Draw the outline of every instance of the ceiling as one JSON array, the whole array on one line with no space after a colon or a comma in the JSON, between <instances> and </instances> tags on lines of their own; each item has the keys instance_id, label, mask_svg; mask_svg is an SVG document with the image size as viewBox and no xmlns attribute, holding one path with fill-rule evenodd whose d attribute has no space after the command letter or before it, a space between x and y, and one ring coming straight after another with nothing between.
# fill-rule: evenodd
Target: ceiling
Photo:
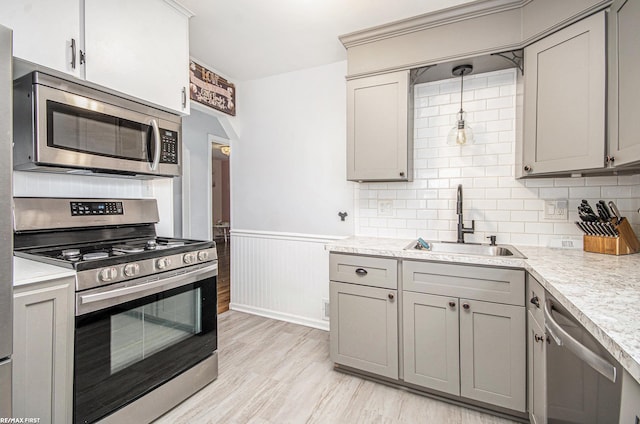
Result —
<instances>
[{"instance_id":1,"label":"ceiling","mask_svg":"<svg viewBox=\"0 0 640 424\"><path fill-rule=\"evenodd\" d=\"M239 0L178 0L195 14L190 21L190 55L218 71L233 82L257 79L276 74L332 63L346 59L346 51L337 38L341 35L469 2L470 0Z\"/></svg>"}]
</instances>

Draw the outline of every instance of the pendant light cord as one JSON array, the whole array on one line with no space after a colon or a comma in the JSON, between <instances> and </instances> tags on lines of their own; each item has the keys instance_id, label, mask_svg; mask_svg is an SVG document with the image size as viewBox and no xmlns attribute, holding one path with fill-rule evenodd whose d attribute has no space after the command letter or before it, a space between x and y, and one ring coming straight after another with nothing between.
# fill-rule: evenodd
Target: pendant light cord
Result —
<instances>
[{"instance_id":1,"label":"pendant light cord","mask_svg":"<svg viewBox=\"0 0 640 424\"><path fill-rule=\"evenodd\" d=\"M460 109L459 113L463 114L463 95L464 77L464 70L462 70L461 75L461 94L460 105Z\"/></svg>"}]
</instances>

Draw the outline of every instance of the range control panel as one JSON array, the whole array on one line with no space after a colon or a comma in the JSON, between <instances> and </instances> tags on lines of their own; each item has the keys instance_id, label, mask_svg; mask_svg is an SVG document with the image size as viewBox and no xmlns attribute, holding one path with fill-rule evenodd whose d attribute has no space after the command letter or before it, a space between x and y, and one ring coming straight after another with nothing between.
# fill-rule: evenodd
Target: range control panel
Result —
<instances>
[{"instance_id":1,"label":"range control panel","mask_svg":"<svg viewBox=\"0 0 640 424\"><path fill-rule=\"evenodd\" d=\"M71 214L73 216L96 215L123 215L124 211L122 202L117 201L113 202L70 202Z\"/></svg>"},{"instance_id":2,"label":"range control panel","mask_svg":"<svg viewBox=\"0 0 640 424\"><path fill-rule=\"evenodd\" d=\"M178 144L177 137L177 132L163 129L160 129L161 135L161 153L160 162L165 163L178 164L178 153L177 148Z\"/></svg>"}]
</instances>

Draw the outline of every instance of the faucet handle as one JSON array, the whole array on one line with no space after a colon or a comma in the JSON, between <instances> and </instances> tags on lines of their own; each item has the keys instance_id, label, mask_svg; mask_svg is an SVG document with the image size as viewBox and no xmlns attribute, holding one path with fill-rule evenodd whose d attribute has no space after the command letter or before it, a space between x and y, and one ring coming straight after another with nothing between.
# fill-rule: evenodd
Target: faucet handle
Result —
<instances>
[{"instance_id":1,"label":"faucet handle","mask_svg":"<svg viewBox=\"0 0 640 424\"><path fill-rule=\"evenodd\" d=\"M496 235L491 235L485 238L491 239L490 240L490 245L492 246L496 246Z\"/></svg>"}]
</instances>

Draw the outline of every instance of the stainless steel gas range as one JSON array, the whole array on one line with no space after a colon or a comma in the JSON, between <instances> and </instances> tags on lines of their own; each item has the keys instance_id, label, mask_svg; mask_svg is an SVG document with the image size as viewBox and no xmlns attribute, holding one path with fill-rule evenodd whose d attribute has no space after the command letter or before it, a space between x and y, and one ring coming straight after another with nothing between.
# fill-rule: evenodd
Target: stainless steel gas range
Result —
<instances>
[{"instance_id":1,"label":"stainless steel gas range","mask_svg":"<svg viewBox=\"0 0 640 424\"><path fill-rule=\"evenodd\" d=\"M218 371L217 346L217 300L216 296L217 256L214 242L157 237L154 224L158 221L157 203L152 199L80 199L58 198L14 198L14 249L17 256L74 269L76 273L74 372L74 423L111 422L150 422L215 379Z\"/></svg>"}]
</instances>

